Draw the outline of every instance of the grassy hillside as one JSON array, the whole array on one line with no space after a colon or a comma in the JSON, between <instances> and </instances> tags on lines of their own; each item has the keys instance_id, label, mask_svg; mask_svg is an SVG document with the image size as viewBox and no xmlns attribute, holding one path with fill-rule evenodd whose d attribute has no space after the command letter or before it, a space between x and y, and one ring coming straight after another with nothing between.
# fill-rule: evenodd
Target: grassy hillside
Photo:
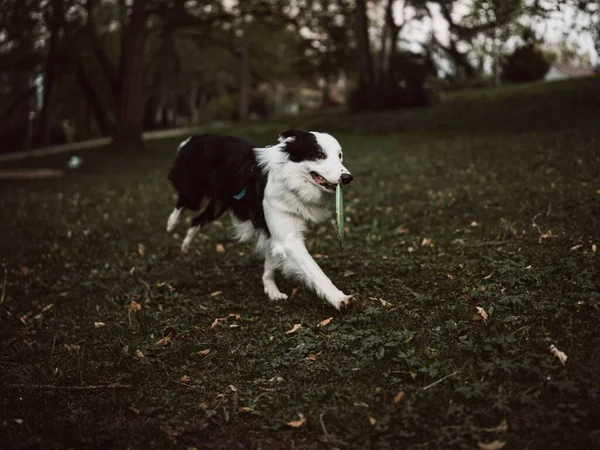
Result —
<instances>
[{"instance_id":1,"label":"grassy hillside","mask_svg":"<svg viewBox=\"0 0 600 450\"><path fill-rule=\"evenodd\" d=\"M1 184L0 196L0 253L5 262L0 275L0 397L0 439L6 447L101 448L471 448L497 440L515 449L592 448L600 446L600 359L598 349L600 310L600 108L597 79L457 94L431 109L368 115L323 115L287 123L261 123L230 130L262 144L273 143L278 133L290 125L330 131L340 139L355 182L345 191L349 231L343 250L338 248L331 223L315 228L307 244L325 271L342 290L357 295L357 307L339 314L292 281L280 281L281 289L294 296L284 302L270 303L261 291L261 262L253 256L251 247L232 242L228 218L209 227L196 241L189 256L178 252L185 226L174 237L163 230L174 199L165 177L178 142L152 142L147 155L111 155L87 151L82 168L59 180ZM67 155L24 162L45 167L65 166ZM548 348L552 343L569 356L564 367Z\"/></svg>"}]
</instances>

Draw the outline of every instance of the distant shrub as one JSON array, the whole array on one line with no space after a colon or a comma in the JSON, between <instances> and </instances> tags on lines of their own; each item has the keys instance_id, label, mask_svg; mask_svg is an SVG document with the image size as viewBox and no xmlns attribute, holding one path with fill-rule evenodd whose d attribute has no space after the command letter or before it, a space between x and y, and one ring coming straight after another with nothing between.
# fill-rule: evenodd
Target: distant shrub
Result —
<instances>
[{"instance_id":1,"label":"distant shrub","mask_svg":"<svg viewBox=\"0 0 600 450\"><path fill-rule=\"evenodd\" d=\"M392 66L388 72L386 81L378 84L370 94L360 87L350 92L348 99L348 106L352 111L369 110L388 110L409 107L427 106L431 101L431 93L426 87L426 80L428 73L428 63L422 55L410 52L400 52L393 58Z\"/></svg>"},{"instance_id":2,"label":"distant shrub","mask_svg":"<svg viewBox=\"0 0 600 450\"><path fill-rule=\"evenodd\" d=\"M201 120L206 122L222 120L231 120L235 119L237 112L237 102L233 95L229 94L226 94L210 99L200 111Z\"/></svg>"},{"instance_id":3,"label":"distant shrub","mask_svg":"<svg viewBox=\"0 0 600 450\"><path fill-rule=\"evenodd\" d=\"M502 67L502 80L506 82L515 83L536 81L542 79L549 69L550 64L543 52L532 42L521 47L516 48L514 52L506 58Z\"/></svg>"}]
</instances>

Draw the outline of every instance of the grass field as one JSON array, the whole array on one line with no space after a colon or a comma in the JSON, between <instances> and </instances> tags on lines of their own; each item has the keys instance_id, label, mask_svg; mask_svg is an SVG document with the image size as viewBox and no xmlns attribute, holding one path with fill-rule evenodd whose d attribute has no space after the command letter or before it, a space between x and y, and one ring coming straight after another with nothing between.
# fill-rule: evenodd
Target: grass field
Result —
<instances>
[{"instance_id":1,"label":"grass field","mask_svg":"<svg viewBox=\"0 0 600 450\"><path fill-rule=\"evenodd\" d=\"M433 108L399 113L343 116L326 114L305 118L299 123L262 123L231 130L262 144L274 143L278 132L291 125L330 131L341 141L355 181L345 192L349 232L343 250L338 247L331 223L317 228L308 237L309 248L325 271L341 289L356 296L357 306L340 314L292 281L279 282L291 299L270 303L261 291L261 265L250 247L231 241L229 218L211 226L196 240L190 255L180 255L183 224L174 236L165 234L166 219L175 202L166 175L178 142L153 142L146 155L116 155L98 150L85 152L83 167L58 180L0 184L0 254L4 262L0 275L0 448L218 448L305 449L328 448L476 449L498 440L511 449L588 449L600 447L600 132L600 80L578 81L454 95ZM64 167L69 154L21 162L25 166ZM564 366L548 349L552 343L569 357Z\"/></svg>"}]
</instances>

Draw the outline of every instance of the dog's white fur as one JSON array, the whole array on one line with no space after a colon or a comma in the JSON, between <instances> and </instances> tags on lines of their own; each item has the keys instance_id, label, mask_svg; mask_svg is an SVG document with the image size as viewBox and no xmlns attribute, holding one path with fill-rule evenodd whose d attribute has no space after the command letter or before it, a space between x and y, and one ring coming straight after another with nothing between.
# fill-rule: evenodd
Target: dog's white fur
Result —
<instances>
[{"instance_id":1,"label":"dog's white fur","mask_svg":"<svg viewBox=\"0 0 600 450\"><path fill-rule=\"evenodd\" d=\"M268 178L263 201L265 217L271 236L269 237L263 232L255 229L249 221L241 222L234 220L237 238L242 241L257 240L257 250L265 256L263 278L264 290L271 300L286 299L287 295L280 292L275 282L274 274L276 269L281 269L285 275L297 277L322 298L326 300L337 309L350 305L353 298L339 290L324 273L311 256L305 246L304 237L308 223L320 223L329 217L332 193L314 182L310 174L311 171L317 172L331 184L339 184L341 175L350 173L341 162L343 157L340 143L329 134L313 132L319 144L327 155L326 159L313 161L291 162L279 147L286 144L283 138L279 144L272 147L254 149L257 159Z\"/></svg>"}]
</instances>

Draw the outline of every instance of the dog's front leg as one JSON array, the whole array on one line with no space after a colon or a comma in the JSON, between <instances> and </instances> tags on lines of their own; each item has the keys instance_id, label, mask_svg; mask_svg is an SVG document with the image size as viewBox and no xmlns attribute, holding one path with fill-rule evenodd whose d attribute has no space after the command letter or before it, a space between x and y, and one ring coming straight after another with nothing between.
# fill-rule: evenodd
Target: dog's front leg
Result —
<instances>
[{"instance_id":1,"label":"dog's front leg","mask_svg":"<svg viewBox=\"0 0 600 450\"><path fill-rule=\"evenodd\" d=\"M349 307L352 303L352 297L345 294L336 287L313 259L306 248L301 238L288 236L286 240L282 242L275 243L274 250L275 253L282 253L283 261L283 267L286 272L292 272L301 278L308 287L315 291L317 295L331 303L338 310L343 307Z\"/></svg>"},{"instance_id":2,"label":"dog's front leg","mask_svg":"<svg viewBox=\"0 0 600 450\"><path fill-rule=\"evenodd\" d=\"M285 293L281 293L275 281L275 270L277 267L276 261L270 251L266 251L265 258L264 270L262 278L265 292L268 296L270 300L278 300L287 299L288 297Z\"/></svg>"}]
</instances>

